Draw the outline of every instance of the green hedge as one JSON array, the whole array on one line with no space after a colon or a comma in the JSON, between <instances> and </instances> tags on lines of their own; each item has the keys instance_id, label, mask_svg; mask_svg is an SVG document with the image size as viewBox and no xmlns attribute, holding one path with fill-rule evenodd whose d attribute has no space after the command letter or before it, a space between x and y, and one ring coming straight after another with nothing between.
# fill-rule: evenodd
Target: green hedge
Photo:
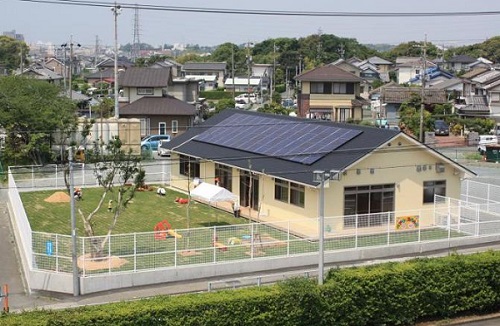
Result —
<instances>
[{"instance_id":1,"label":"green hedge","mask_svg":"<svg viewBox=\"0 0 500 326\"><path fill-rule=\"evenodd\" d=\"M418 321L448 318L468 314L480 314L500 310L500 253L491 251L472 255L453 255L443 258L417 259L402 263L387 263L373 266L331 270L326 277L325 285L318 287L315 280L293 279L273 286L169 297L165 296L137 301L54 311L44 310L5 315L0 318L0 325L255 325L378 325L411 325Z\"/></svg>"},{"instance_id":2,"label":"green hedge","mask_svg":"<svg viewBox=\"0 0 500 326\"><path fill-rule=\"evenodd\" d=\"M208 100L232 99L236 96L243 93L241 92L235 92L235 93L234 97L233 94L230 90L229 92L223 91L219 91L215 90L217 91L201 91L199 95L200 98L205 98Z\"/></svg>"}]
</instances>

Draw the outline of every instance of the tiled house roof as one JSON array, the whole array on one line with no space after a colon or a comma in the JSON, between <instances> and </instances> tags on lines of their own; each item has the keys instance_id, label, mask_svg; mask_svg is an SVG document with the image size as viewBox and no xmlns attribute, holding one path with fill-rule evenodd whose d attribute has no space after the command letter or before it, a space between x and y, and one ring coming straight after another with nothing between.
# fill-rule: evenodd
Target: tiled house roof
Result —
<instances>
[{"instance_id":1,"label":"tiled house roof","mask_svg":"<svg viewBox=\"0 0 500 326\"><path fill-rule=\"evenodd\" d=\"M171 80L170 69L154 68L141 68L133 67L120 74L119 81L119 85L125 87L164 87L168 86Z\"/></svg>"},{"instance_id":2,"label":"tiled house roof","mask_svg":"<svg viewBox=\"0 0 500 326\"><path fill-rule=\"evenodd\" d=\"M168 115L183 115L194 116L196 113L196 108L192 105L177 99L171 96L164 97L143 97L121 108L120 109L120 115L146 115L150 116L155 115L163 116Z\"/></svg>"},{"instance_id":3,"label":"tiled house roof","mask_svg":"<svg viewBox=\"0 0 500 326\"><path fill-rule=\"evenodd\" d=\"M188 70L216 70L218 71L225 70L227 65L226 62L189 62L185 63L183 68L185 71Z\"/></svg>"},{"instance_id":4,"label":"tiled house roof","mask_svg":"<svg viewBox=\"0 0 500 326\"><path fill-rule=\"evenodd\" d=\"M330 64L307 71L296 77L297 80L302 81L327 81L350 82L360 82L364 80L334 65Z\"/></svg>"},{"instance_id":5,"label":"tiled house roof","mask_svg":"<svg viewBox=\"0 0 500 326\"><path fill-rule=\"evenodd\" d=\"M382 93L381 98L383 102L388 103L393 103L400 104L405 102L410 99L411 99L412 95L421 95L421 87L394 87L382 88ZM445 92L441 90L429 89L425 89L425 103L432 104L442 104L448 102L447 97Z\"/></svg>"}]
</instances>

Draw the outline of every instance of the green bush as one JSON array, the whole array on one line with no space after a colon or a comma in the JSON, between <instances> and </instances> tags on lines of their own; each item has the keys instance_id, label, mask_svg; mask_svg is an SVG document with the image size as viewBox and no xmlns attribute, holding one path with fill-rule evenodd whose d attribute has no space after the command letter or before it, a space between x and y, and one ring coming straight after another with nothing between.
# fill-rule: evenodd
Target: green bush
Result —
<instances>
[{"instance_id":1,"label":"green bush","mask_svg":"<svg viewBox=\"0 0 500 326\"><path fill-rule=\"evenodd\" d=\"M491 251L472 255L452 255L447 257L416 259L401 263L387 263L371 266L329 270L324 286L317 286L316 281L307 279L292 279L273 286L169 297L165 296L131 302L114 303L101 306L89 306L73 309L49 311L45 310L2 315L0 321L2 325L191 325L248 325L252 324L273 325L412 325L419 321L427 321L471 314L481 314L498 310L500 303L500 252Z\"/></svg>"},{"instance_id":2,"label":"green bush","mask_svg":"<svg viewBox=\"0 0 500 326\"><path fill-rule=\"evenodd\" d=\"M208 100L213 100L230 99L234 99L234 97L242 93L240 92L236 92L234 96L232 92L228 92L216 90L214 91L201 91L199 95L200 98L205 98Z\"/></svg>"}]
</instances>

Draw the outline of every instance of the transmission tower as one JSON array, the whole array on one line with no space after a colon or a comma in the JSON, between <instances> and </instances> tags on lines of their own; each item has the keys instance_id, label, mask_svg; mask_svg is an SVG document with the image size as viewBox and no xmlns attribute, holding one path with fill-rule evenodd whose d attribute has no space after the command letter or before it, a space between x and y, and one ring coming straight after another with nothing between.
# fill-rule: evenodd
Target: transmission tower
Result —
<instances>
[{"instance_id":1,"label":"transmission tower","mask_svg":"<svg viewBox=\"0 0 500 326\"><path fill-rule=\"evenodd\" d=\"M131 52L131 57L133 61L140 57L140 35L139 14L139 9L137 3L136 6L134 10L134 27L133 42Z\"/></svg>"}]
</instances>

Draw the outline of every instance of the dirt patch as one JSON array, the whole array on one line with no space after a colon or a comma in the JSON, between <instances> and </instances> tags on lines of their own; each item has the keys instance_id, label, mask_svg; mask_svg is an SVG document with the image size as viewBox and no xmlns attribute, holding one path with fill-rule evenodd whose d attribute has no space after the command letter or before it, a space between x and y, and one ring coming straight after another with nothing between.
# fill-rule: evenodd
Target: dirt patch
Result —
<instances>
[{"instance_id":1,"label":"dirt patch","mask_svg":"<svg viewBox=\"0 0 500 326\"><path fill-rule=\"evenodd\" d=\"M53 194L45 199L43 200L50 203L66 203L70 202L70 197L66 192L58 191Z\"/></svg>"},{"instance_id":2,"label":"dirt patch","mask_svg":"<svg viewBox=\"0 0 500 326\"><path fill-rule=\"evenodd\" d=\"M36 204L35 207L36 210L41 210L45 209L45 207L39 204Z\"/></svg>"},{"instance_id":3,"label":"dirt patch","mask_svg":"<svg viewBox=\"0 0 500 326\"><path fill-rule=\"evenodd\" d=\"M115 256L107 257L103 257L98 259L94 259L90 258L90 254L88 254L79 257L77 263L79 268L85 268L85 270L96 270L112 268L118 268L127 263L128 261L124 259Z\"/></svg>"},{"instance_id":4,"label":"dirt patch","mask_svg":"<svg viewBox=\"0 0 500 326\"><path fill-rule=\"evenodd\" d=\"M180 255L186 257L191 256L202 255L202 253L201 252L197 252L193 250L184 250L179 253Z\"/></svg>"}]
</instances>

